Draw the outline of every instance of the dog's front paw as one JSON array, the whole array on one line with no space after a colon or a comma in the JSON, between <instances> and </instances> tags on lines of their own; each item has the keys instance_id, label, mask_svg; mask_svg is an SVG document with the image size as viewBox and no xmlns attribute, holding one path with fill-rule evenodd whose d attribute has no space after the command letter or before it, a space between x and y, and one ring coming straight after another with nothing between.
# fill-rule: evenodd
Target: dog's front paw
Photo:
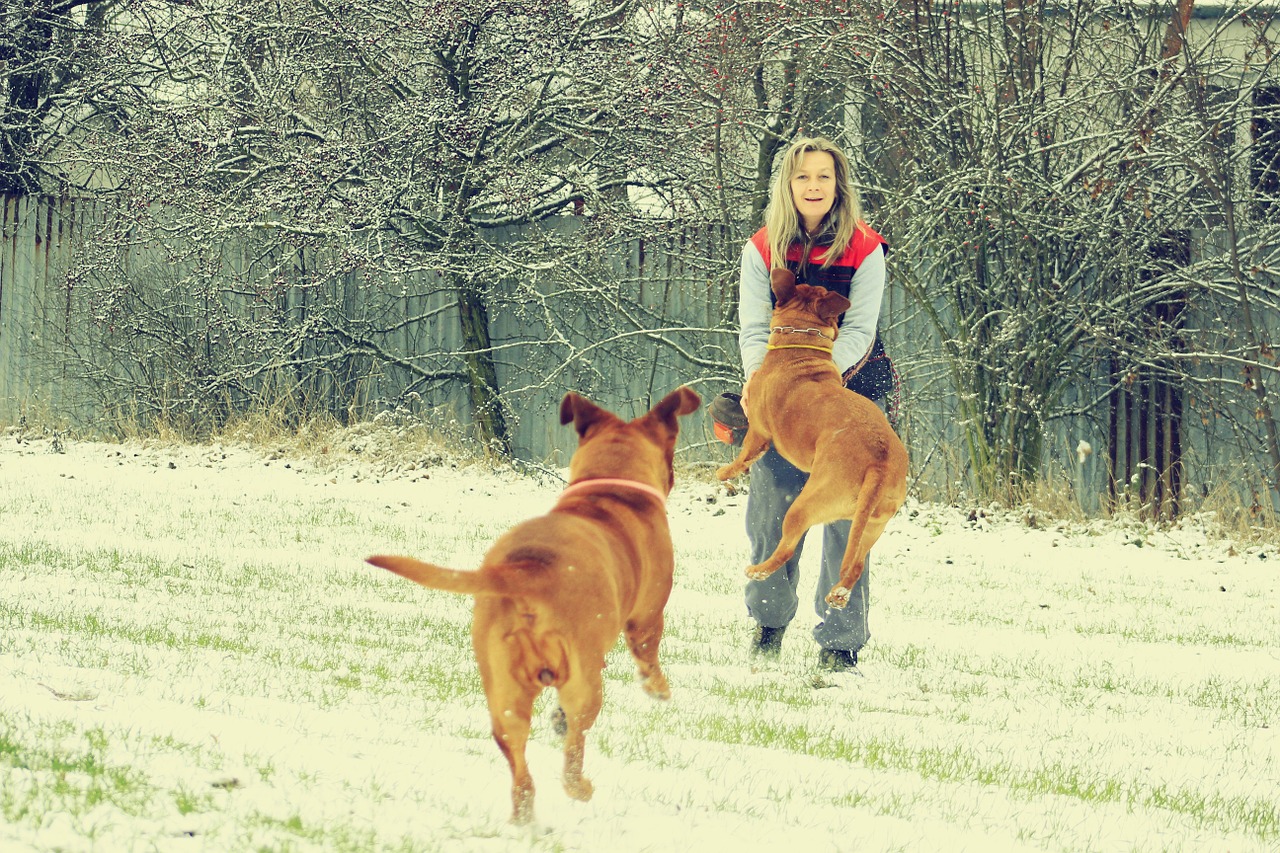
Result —
<instances>
[{"instance_id":1,"label":"dog's front paw","mask_svg":"<svg viewBox=\"0 0 1280 853\"><path fill-rule=\"evenodd\" d=\"M724 481L729 480L736 476L739 472L735 470L735 466L731 463L731 464L723 466L717 470L716 475L719 481Z\"/></svg>"},{"instance_id":2,"label":"dog's front paw","mask_svg":"<svg viewBox=\"0 0 1280 853\"><path fill-rule=\"evenodd\" d=\"M825 599L830 606L837 609L842 609L846 607L850 599L851 591L845 587L838 585L831 589Z\"/></svg>"},{"instance_id":3,"label":"dog's front paw","mask_svg":"<svg viewBox=\"0 0 1280 853\"><path fill-rule=\"evenodd\" d=\"M757 581L762 581L767 579L776 571L776 567L772 567L767 563L763 563L748 567L746 570L746 575L750 580Z\"/></svg>"},{"instance_id":4,"label":"dog's front paw","mask_svg":"<svg viewBox=\"0 0 1280 853\"><path fill-rule=\"evenodd\" d=\"M514 825L526 825L532 822L534 818L533 799L533 792L531 786L527 788L518 788L513 791L513 812L510 820Z\"/></svg>"}]
</instances>

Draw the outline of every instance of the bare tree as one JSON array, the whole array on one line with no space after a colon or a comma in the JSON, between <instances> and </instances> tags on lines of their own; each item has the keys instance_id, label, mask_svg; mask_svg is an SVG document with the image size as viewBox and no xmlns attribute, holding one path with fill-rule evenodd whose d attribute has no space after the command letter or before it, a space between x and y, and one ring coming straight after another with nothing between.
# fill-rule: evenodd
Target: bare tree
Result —
<instances>
[{"instance_id":1,"label":"bare tree","mask_svg":"<svg viewBox=\"0 0 1280 853\"><path fill-rule=\"evenodd\" d=\"M1273 247L1280 238L1280 132L1280 79L1275 57L1280 30L1273 16L1243 5L1239 15L1224 15L1211 26L1171 43L1177 53L1169 59L1185 70L1153 142L1162 174L1175 179L1166 183L1198 250L1192 265L1179 267L1173 280L1185 304L1184 323L1175 345L1160 352L1185 393L1208 445L1237 445L1238 464L1223 469L1222 480L1262 471L1253 485L1255 508L1267 490L1272 504L1280 500L1280 442L1269 384L1276 374L1275 339L1277 296Z\"/></svg>"},{"instance_id":2,"label":"bare tree","mask_svg":"<svg viewBox=\"0 0 1280 853\"><path fill-rule=\"evenodd\" d=\"M0 195L19 195L62 192L78 178L63 157L73 157L70 150L84 122L112 98L109 88L87 97L79 83L100 62L110 40L108 22L116 5L115 0L7 0L0 7L0 135Z\"/></svg>"},{"instance_id":3,"label":"bare tree","mask_svg":"<svg viewBox=\"0 0 1280 853\"><path fill-rule=\"evenodd\" d=\"M115 239L101 246L95 268L110 269L104 246L116 245L118 268L125 243L187 237L178 268L200 300L227 306L226 281L287 313L296 308L299 275L317 296L324 282L359 280L361 286L426 277L425 291L399 294L403 300L450 292L461 340L447 351L392 355L379 339L405 321L368 313L355 317L336 304L309 303L308 326L275 338L277 365L317 358L387 359L426 382L466 378L472 419L484 437L509 450L508 407L502 402L499 348L490 334L494 312L538 300L525 277L530 267L564 267L581 256L584 236L599 249L636 210L635 190L660 192L673 183L679 153L664 144L660 116L636 120L664 88L667 59L647 55L637 30L636 3L389 0L369 3L235 3L140 10L137 22L157 71L113 124L91 138L89 155L121 204ZM526 224L576 212L592 223L572 236L522 232ZM247 372L208 346L223 386ZM255 340L252 329L239 328L238 340Z\"/></svg>"},{"instance_id":4,"label":"bare tree","mask_svg":"<svg viewBox=\"0 0 1280 853\"><path fill-rule=\"evenodd\" d=\"M1079 401L1079 391L1100 380L1125 393L1144 377L1175 378L1169 369L1185 352L1183 305L1189 271L1176 244L1194 228L1187 165L1203 147L1172 129L1187 113L1182 93L1195 77L1169 53L1169 19L1128 3L1017 3L959 7L897 1L869 7L857 45L839 43L841 60L850 76L870 83L864 99L874 135L866 149L865 170L882 181L874 193L899 239L893 268L935 330L922 355L907 364L918 382L956 400L958 437L980 494L1002 494L1043 470L1047 429L1054 420L1097 410L1092 400ZM1182 152L1178 175L1168 169L1173 148ZM934 441L949 442L945 429Z\"/></svg>"}]
</instances>

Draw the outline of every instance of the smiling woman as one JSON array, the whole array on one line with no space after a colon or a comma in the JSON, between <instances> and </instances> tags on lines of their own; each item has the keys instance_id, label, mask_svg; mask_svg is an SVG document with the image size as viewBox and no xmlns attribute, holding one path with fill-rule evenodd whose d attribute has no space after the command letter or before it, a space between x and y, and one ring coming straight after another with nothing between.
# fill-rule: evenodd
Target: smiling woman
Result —
<instances>
[{"instance_id":1,"label":"smiling woman","mask_svg":"<svg viewBox=\"0 0 1280 853\"><path fill-rule=\"evenodd\" d=\"M853 187L851 169L848 158L836 144L822 137L802 137L795 140L780 158L774 178L763 230L765 249L760 253L766 258L768 269L785 268L792 261L809 259L800 257L802 245L814 250L820 245L823 251L815 252L814 260L825 271L838 265L845 252L859 237L874 234L864 220L859 198Z\"/></svg>"}]
</instances>

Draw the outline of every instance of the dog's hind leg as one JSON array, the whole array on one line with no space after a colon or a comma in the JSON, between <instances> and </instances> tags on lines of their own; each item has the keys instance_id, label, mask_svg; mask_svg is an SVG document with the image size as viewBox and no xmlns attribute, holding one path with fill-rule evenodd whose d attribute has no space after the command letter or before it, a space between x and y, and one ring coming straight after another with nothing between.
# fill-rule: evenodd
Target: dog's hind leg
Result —
<instances>
[{"instance_id":1,"label":"dog's hind leg","mask_svg":"<svg viewBox=\"0 0 1280 853\"><path fill-rule=\"evenodd\" d=\"M863 483L853 517L848 541L842 561L839 581L829 592L825 599L830 606L841 610L847 606L852 590L864 571L866 558L871 548L880 536L896 508L894 505L888 513L880 511L881 494L883 490L883 479L878 471L869 471Z\"/></svg>"},{"instance_id":2,"label":"dog's hind leg","mask_svg":"<svg viewBox=\"0 0 1280 853\"><path fill-rule=\"evenodd\" d=\"M871 516L857 541L856 549L852 532L841 565L841 575L837 585L833 587L826 598L827 603L837 608L842 608L847 605L852 590L861 577L867 556L881 535L896 511L897 506L891 506L887 510L883 508Z\"/></svg>"},{"instance_id":3,"label":"dog's hind leg","mask_svg":"<svg viewBox=\"0 0 1280 853\"><path fill-rule=\"evenodd\" d=\"M628 620L625 631L630 650L637 663L642 686L646 693L655 698L665 700L671 697L669 685L658 661L658 650L663 630L663 615L660 609L655 615L641 620Z\"/></svg>"},{"instance_id":4,"label":"dog's hind leg","mask_svg":"<svg viewBox=\"0 0 1280 853\"><path fill-rule=\"evenodd\" d=\"M601 671L603 667L603 660L596 666L588 665L577 667L574 676L559 688L559 704L565 715L566 728L564 743L564 761L563 783L566 793L575 800L586 801L592 797L593 785L583 774L585 734L594 723L602 706L603 690Z\"/></svg>"},{"instance_id":5,"label":"dog's hind leg","mask_svg":"<svg viewBox=\"0 0 1280 853\"><path fill-rule=\"evenodd\" d=\"M493 738L508 762L512 775L512 823L525 824L533 819L534 785L526 760L526 748L530 732L533 703L537 692L520 686L513 680L499 685L488 685L486 689L490 713Z\"/></svg>"}]
</instances>

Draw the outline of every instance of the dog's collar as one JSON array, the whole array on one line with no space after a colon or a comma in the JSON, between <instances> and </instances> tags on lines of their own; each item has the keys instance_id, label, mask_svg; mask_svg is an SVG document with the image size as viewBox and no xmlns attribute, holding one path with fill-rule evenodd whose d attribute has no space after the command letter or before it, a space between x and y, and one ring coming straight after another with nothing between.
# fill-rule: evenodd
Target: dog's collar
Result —
<instances>
[{"instance_id":1,"label":"dog's collar","mask_svg":"<svg viewBox=\"0 0 1280 853\"><path fill-rule=\"evenodd\" d=\"M599 486L621 486L637 490L656 498L665 506L666 495L655 487L638 481L616 478L596 478L577 481L567 486L561 493L562 498L571 494L592 489Z\"/></svg>"},{"instance_id":2,"label":"dog's collar","mask_svg":"<svg viewBox=\"0 0 1280 853\"><path fill-rule=\"evenodd\" d=\"M834 342L834 337L828 335L818 328L798 328L786 326L780 327L770 327L770 333L776 332L790 334L798 334L813 335Z\"/></svg>"},{"instance_id":3,"label":"dog's collar","mask_svg":"<svg viewBox=\"0 0 1280 853\"><path fill-rule=\"evenodd\" d=\"M829 348L815 345L795 344L789 345L767 345L766 349L770 351L784 349L805 349L814 350L829 354L833 351Z\"/></svg>"}]
</instances>

